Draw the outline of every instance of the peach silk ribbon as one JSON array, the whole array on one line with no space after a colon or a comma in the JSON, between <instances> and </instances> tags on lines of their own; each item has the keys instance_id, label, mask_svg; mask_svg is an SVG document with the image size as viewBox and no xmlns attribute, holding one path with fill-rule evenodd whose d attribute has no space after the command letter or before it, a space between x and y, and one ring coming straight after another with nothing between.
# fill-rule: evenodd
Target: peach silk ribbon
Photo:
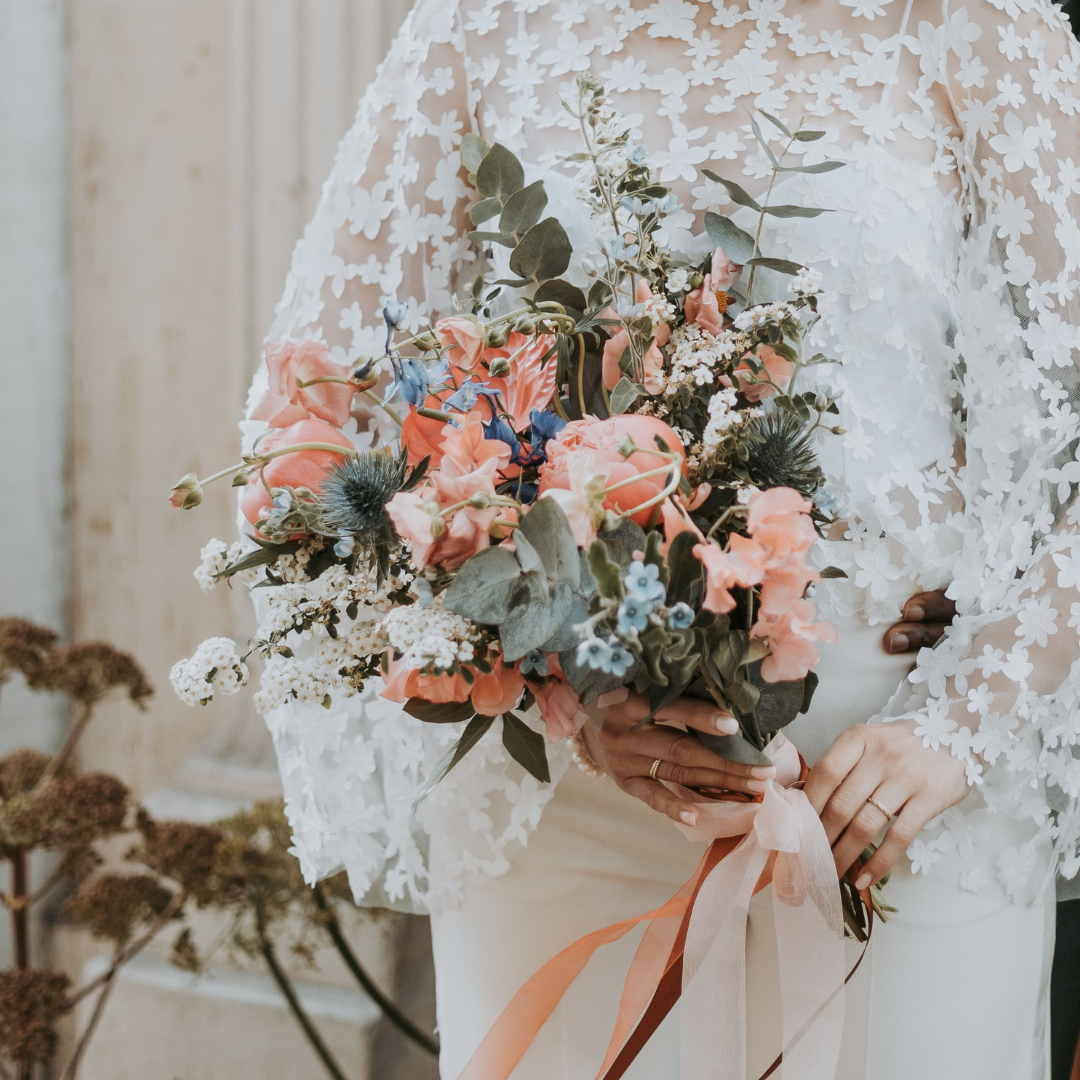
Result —
<instances>
[{"instance_id":1,"label":"peach silk ribbon","mask_svg":"<svg viewBox=\"0 0 1080 1080\"><path fill-rule=\"evenodd\" d=\"M750 900L772 881L780 973L784 1066L802 1080L832 1080L837 1065L843 1024L844 948L841 900L829 843L819 820L797 783L807 774L796 748L781 735L768 747L778 772L759 801L702 801L685 789L675 789L696 804L698 824L679 827L691 839L712 841L693 876L661 907L593 932L573 943L541 967L515 995L461 1072L458 1080L507 1080L547 1019L597 949L620 939L643 922L647 924L624 984L615 1028L596 1080L618 1080L677 1000L682 995L682 1076L701 1080L744 1080L746 1063L745 945Z\"/></svg>"}]
</instances>

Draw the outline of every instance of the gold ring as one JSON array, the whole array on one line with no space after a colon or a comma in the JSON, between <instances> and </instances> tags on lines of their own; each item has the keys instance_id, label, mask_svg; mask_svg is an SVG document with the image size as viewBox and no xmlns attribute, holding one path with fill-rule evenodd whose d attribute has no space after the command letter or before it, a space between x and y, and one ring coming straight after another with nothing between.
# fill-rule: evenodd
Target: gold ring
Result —
<instances>
[{"instance_id":1,"label":"gold ring","mask_svg":"<svg viewBox=\"0 0 1080 1080\"><path fill-rule=\"evenodd\" d=\"M867 799L867 803L873 806L885 815L889 820L894 816L892 812L871 796Z\"/></svg>"},{"instance_id":2,"label":"gold ring","mask_svg":"<svg viewBox=\"0 0 1080 1080\"><path fill-rule=\"evenodd\" d=\"M658 779L657 774L659 768L662 763L662 759L657 757L653 762L649 771L649 775L651 779L656 780Z\"/></svg>"}]
</instances>

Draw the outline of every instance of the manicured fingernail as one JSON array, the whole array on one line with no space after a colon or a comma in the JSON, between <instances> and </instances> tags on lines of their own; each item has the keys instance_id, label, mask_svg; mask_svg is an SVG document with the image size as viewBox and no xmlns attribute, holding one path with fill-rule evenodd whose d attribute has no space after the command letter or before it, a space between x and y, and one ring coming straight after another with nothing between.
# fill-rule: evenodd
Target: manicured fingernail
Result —
<instances>
[{"instance_id":1,"label":"manicured fingernail","mask_svg":"<svg viewBox=\"0 0 1080 1080\"><path fill-rule=\"evenodd\" d=\"M906 634L900 633L892 636L890 640L890 651L894 653L900 653L906 651L909 646L909 640Z\"/></svg>"},{"instance_id":2,"label":"manicured fingernail","mask_svg":"<svg viewBox=\"0 0 1080 1080\"><path fill-rule=\"evenodd\" d=\"M764 780L760 780L750 779L746 781L746 786L748 790L759 793L764 793L767 788L768 781Z\"/></svg>"},{"instance_id":3,"label":"manicured fingernail","mask_svg":"<svg viewBox=\"0 0 1080 1080\"><path fill-rule=\"evenodd\" d=\"M774 766L759 766L751 766L751 776L761 779L771 779L776 777L776 770Z\"/></svg>"},{"instance_id":4,"label":"manicured fingernail","mask_svg":"<svg viewBox=\"0 0 1080 1080\"><path fill-rule=\"evenodd\" d=\"M925 617L925 612L923 607L918 604L907 605L905 610L906 618L910 621L922 621Z\"/></svg>"},{"instance_id":5,"label":"manicured fingernail","mask_svg":"<svg viewBox=\"0 0 1080 1080\"><path fill-rule=\"evenodd\" d=\"M679 819L686 824L692 826L697 824L697 815L689 810L683 810L679 812Z\"/></svg>"},{"instance_id":6,"label":"manicured fingernail","mask_svg":"<svg viewBox=\"0 0 1080 1080\"><path fill-rule=\"evenodd\" d=\"M734 734L739 731L739 722L732 717L722 716L718 716L715 721L715 726L720 733L727 735Z\"/></svg>"},{"instance_id":7,"label":"manicured fingernail","mask_svg":"<svg viewBox=\"0 0 1080 1080\"><path fill-rule=\"evenodd\" d=\"M855 883L856 889L860 891L868 887L872 879L872 874L864 872L863 874L858 877Z\"/></svg>"}]
</instances>

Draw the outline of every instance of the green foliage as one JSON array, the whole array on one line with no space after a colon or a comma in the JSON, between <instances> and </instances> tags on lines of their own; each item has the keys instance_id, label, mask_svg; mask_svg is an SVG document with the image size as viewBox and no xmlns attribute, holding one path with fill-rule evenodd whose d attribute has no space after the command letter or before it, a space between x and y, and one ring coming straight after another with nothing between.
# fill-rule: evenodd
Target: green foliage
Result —
<instances>
[{"instance_id":1,"label":"green foliage","mask_svg":"<svg viewBox=\"0 0 1080 1080\"><path fill-rule=\"evenodd\" d=\"M530 727L513 712L508 712L503 715L502 741L507 752L533 776L542 783L550 783L551 778L547 757L544 737Z\"/></svg>"}]
</instances>

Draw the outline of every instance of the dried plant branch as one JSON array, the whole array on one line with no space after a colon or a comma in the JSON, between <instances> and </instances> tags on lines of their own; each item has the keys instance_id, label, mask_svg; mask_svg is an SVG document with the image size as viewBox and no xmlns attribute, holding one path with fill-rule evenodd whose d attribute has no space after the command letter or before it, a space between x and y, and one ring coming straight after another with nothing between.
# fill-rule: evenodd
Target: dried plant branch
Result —
<instances>
[{"instance_id":1,"label":"dried plant branch","mask_svg":"<svg viewBox=\"0 0 1080 1080\"><path fill-rule=\"evenodd\" d=\"M333 1080L348 1080L315 1025L305 1010L294 987L278 960L272 943L261 918L257 916L257 931L260 950L267 965L294 1016L304 1032L308 1040Z\"/></svg>"},{"instance_id":2,"label":"dried plant branch","mask_svg":"<svg viewBox=\"0 0 1080 1080\"><path fill-rule=\"evenodd\" d=\"M36 786L40 789L51 780L68 760L93 714L94 708L93 703L83 702L80 706L78 715L68 731L63 743L53 756Z\"/></svg>"},{"instance_id":3,"label":"dried plant branch","mask_svg":"<svg viewBox=\"0 0 1080 1080\"><path fill-rule=\"evenodd\" d=\"M90 1018L71 1055L61 1075L60 1080L74 1080L83 1055L96 1028L103 1014L105 1006L115 984L117 971L121 965L119 958L121 951L119 947L114 954L113 962L107 973Z\"/></svg>"},{"instance_id":4,"label":"dried plant branch","mask_svg":"<svg viewBox=\"0 0 1080 1080\"><path fill-rule=\"evenodd\" d=\"M315 901L323 917L323 924L347 967L389 1021L408 1038L423 1049L437 1058L440 1051L439 1040L421 1029L390 999L379 988L357 958L343 932L336 913L320 887L316 885L313 890Z\"/></svg>"},{"instance_id":5,"label":"dried plant branch","mask_svg":"<svg viewBox=\"0 0 1080 1080\"><path fill-rule=\"evenodd\" d=\"M12 891L9 906L11 912L14 960L16 969L23 970L29 968L29 925L25 901L28 883L28 859L26 850L19 850L11 857L12 873Z\"/></svg>"},{"instance_id":6,"label":"dried plant branch","mask_svg":"<svg viewBox=\"0 0 1080 1080\"><path fill-rule=\"evenodd\" d=\"M28 907L44 898L51 890L57 884L65 877L62 864L58 864L39 887L28 894L22 902L23 907Z\"/></svg>"}]
</instances>

